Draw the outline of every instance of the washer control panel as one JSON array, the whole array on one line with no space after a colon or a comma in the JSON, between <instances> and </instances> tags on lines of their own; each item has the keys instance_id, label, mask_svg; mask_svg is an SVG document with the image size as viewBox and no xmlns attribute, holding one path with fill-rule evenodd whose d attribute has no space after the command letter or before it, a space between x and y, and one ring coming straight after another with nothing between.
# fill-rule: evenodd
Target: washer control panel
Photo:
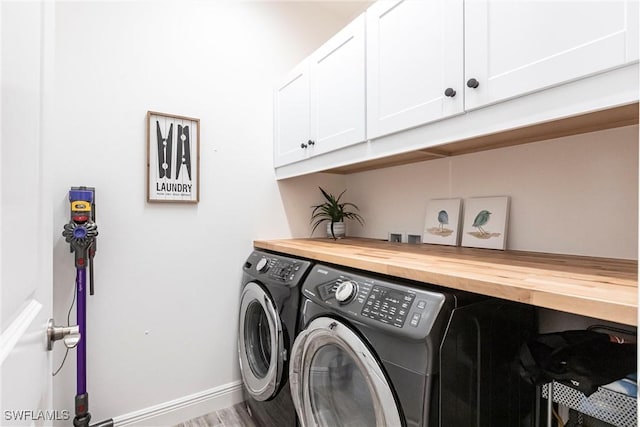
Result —
<instances>
[{"instance_id":1,"label":"washer control panel","mask_svg":"<svg viewBox=\"0 0 640 427\"><path fill-rule=\"evenodd\" d=\"M380 321L380 322L390 324L396 327L402 328L407 318L409 311L416 296L414 293L400 291L381 286L373 286L360 313L366 317Z\"/></svg>"},{"instance_id":2,"label":"washer control panel","mask_svg":"<svg viewBox=\"0 0 640 427\"><path fill-rule=\"evenodd\" d=\"M381 279L353 274L324 265L315 265L302 286L302 293L306 298L316 302L339 314L385 329L416 338L422 337L430 331L436 319L444 308L447 300L451 300L452 296L444 293L431 291L419 287L419 285L391 282Z\"/></svg>"}]
</instances>

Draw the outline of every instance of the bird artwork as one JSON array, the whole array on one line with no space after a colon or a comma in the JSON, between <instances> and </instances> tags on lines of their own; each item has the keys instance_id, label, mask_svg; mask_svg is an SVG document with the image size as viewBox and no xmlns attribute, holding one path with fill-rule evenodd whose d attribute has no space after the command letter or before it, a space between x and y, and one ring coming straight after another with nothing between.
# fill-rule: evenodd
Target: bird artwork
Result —
<instances>
[{"instance_id":1,"label":"bird artwork","mask_svg":"<svg viewBox=\"0 0 640 427\"><path fill-rule=\"evenodd\" d=\"M509 196L498 196L494 197L485 197L471 198L466 201L463 232L461 245L464 247L471 247L493 249L505 250L506 246L506 238L510 200Z\"/></svg>"},{"instance_id":2,"label":"bird artwork","mask_svg":"<svg viewBox=\"0 0 640 427\"><path fill-rule=\"evenodd\" d=\"M446 238L452 234L454 230L444 226L449 226L449 214L447 210L443 209L435 211L431 214L435 216L437 211L437 217L438 224L426 230L430 234L438 236L441 238Z\"/></svg>"},{"instance_id":3,"label":"bird artwork","mask_svg":"<svg viewBox=\"0 0 640 427\"><path fill-rule=\"evenodd\" d=\"M455 199L432 199L427 205L422 242L431 244L454 245L458 243L461 203L462 199L457 198Z\"/></svg>"},{"instance_id":4,"label":"bird artwork","mask_svg":"<svg viewBox=\"0 0 640 427\"><path fill-rule=\"evenodd\" d=\"M437 219L439 223L439 227L440 231L444 231L444 225L447 225L449 222L449 218L448 214L446 210L439 210Z\"/></svg>"},{"instance_id":5,"label":"bird artwork","mask_svg":"<svg viewBox=\"0 0 640 427\"><path fill-rule=\"evenodd\" d=\"M487 224L490 218L491 212L490 212L486 210L481 210L476 216L472 225L472 226L477 228L483 235L488 235L489 233L485 231L482 227Z\"/></svg>"}]
</instances>

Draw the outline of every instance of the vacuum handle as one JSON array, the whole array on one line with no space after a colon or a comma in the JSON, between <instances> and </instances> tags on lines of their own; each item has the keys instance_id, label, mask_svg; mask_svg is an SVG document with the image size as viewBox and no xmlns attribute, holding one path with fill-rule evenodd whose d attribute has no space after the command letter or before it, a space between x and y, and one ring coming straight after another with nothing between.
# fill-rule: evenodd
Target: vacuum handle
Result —
<instances>
[{"instance_id":1,"label":"vacuum handle","mask_svg":"<svg viewBox=\"0 0 640 427\"><path fill-rule=\"evenodd\" d=\"M94 295L94 271L93 260L93 256L89 256L89 291L90 295Z\"/></svg>"}]
</instances>

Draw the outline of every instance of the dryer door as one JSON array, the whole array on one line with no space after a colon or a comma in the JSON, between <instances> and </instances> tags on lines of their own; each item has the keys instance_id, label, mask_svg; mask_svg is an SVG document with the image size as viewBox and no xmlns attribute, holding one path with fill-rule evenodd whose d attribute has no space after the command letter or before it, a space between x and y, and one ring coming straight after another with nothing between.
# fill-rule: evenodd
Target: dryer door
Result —
<instances>
[{"instance_id":1,"label":"dryer door","mask_svg":"<svg viewBox=\"0 0 640 427\"><path fill-rule=\"evenodd\" d=\"M258 283L250 282L244 288L241 299L238 346L241 372L245 387L253 398L260 401L268 400L275 395L278 390L282 379L284 359L286 358L286 351L284 345L283 329L280 317L273 301L267 292Z\"/></svg>"},{"instance_id":2,"label":"dryer door","mask_svg":"<svg viewBox=\"0 0 640 427\"><path fill-rule=\"evenodd\" d=\"M362 339L343 323L329 317L321 317L312 321L306 329L297 337L293 346L289 371L290 387L298 415L304 427L317 426L375 426L379 427L402 426L400 411L390 385L377 359Z\"/></svg>"}]
</instances>

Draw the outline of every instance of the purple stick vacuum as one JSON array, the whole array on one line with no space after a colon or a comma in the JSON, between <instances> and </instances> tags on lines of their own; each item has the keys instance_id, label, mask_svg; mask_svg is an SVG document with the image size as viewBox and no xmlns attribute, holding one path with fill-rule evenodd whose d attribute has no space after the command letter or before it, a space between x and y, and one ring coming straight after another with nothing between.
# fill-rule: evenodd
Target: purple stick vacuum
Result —
<instances>
[{"instance_id":1,"label":"purple stick vacuum","mask_svg":"<svg viewBox=\"0 0 640 427\"><path fill-rule=\"evenodd\" d=\"M69 193L71 219L65 226L62 234L71 247L71 251L75 254L77 305L76 313L80 339L77 345L77 384L75 400L75 416L73 420L74 427L89 427L91 416L89 412L89 406L87 389L86 330L86 298L87 270L89 270L89 278L90 295L93 295L93 260L96 248L96 239L98 232L95 220L94 188L86 187L72 187ZM113 427L113 420L109 419L93 425L92 427Z\"/></svg>"},{"instance_id":2,"label":"purple stick vacuum","mask_svg":"<svg viewBox=\"0 0 640 427\"><path fill-rule=\"evenodd\" d=\"M85 289L86 285L86 268L81 268L77 270L76 280L77 292L77 323L79 327L80 340L77 346L77 395L86 395L86 293Z\"/></svg>"}]
</instances>

